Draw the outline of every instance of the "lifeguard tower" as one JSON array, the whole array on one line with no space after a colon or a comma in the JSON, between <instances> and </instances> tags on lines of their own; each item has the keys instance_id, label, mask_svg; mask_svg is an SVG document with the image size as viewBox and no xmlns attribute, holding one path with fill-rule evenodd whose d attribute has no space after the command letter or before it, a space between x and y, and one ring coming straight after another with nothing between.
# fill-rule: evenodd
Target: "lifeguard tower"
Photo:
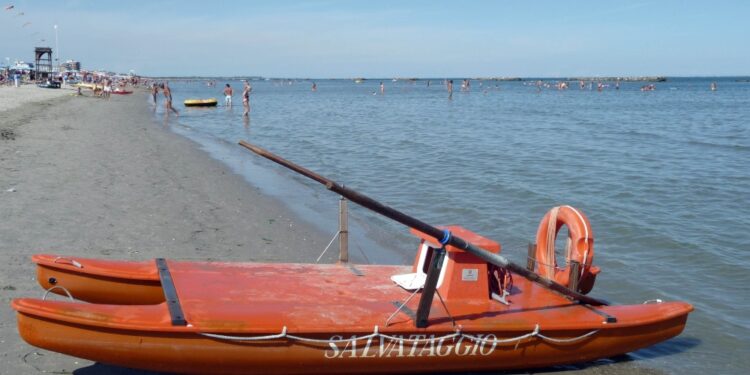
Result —
<instances>
[{"instance_id":1,"label":"lifeguard tower","mask_svg":"<svg viewBox=\"0 0 750 375\"><path fill-rule=\"evenodd\" d=\"M51 76L53 72L52 55L52 49L49 47L35 47L35 80L39 82L47 80L47 78Z\"/></svg>"}]
</instances>

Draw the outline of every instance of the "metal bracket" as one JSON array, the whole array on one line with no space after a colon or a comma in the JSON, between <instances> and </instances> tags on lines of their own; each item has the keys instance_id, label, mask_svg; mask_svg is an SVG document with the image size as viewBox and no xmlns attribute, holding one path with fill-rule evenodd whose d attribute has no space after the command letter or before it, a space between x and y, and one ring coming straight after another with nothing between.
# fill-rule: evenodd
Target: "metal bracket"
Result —
<instances>
[{"instance_id":1,"label":"metal bracket","mask_svg":"<svg viewBox=\"0 0 750 375\"><path fill-rule=\"evenodd\" d=\"M161 258L156 258L156 264L165 298L170 315L172 324L174 326L186 326L187 322L182 311L174 284L165 259Z\"/></svg>"},{"instance_id":2,"label":"metal bracket","mask_svg":"<svg viewBox=\"0 0 750 375\"><path fill-rule=\"evenodd\" d=\"M428 325L428 320L432 303L436 289L446 251L444 247L439 249L435 249L431 264L428 271L425 283L423 288L416 315L415 326L418 328L426 328Z\"/></svg>"},{"instance_id":3,"label":"metal bracket","mask_svg":"<svg viewBox=\"0 0 750 375\"><path fill-rule=\"evenodd\" d=\"M605 318L604 323L615 323L617 322L617 318L604 312L597 309L590 305L581 303L580 305L601 316Z\"/></svg>"},{"instance_id":4,"label":"metal bracket","mask_svg":"<svg viewBox=\"0 0 750 375\"><path fill-rule=\"evenodd\" d=\"M502 295L492 292L491 294L491 298L496 301L509 306L510 302L505 298L511 294L506 290L502 290Z\"/></svg>"}]
</instances>

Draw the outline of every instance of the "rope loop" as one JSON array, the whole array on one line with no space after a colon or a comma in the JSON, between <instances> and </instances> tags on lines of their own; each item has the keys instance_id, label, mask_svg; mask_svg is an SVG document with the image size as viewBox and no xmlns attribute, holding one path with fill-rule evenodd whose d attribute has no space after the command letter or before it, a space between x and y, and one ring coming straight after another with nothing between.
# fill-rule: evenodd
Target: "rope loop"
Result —
<instances>
[{"instance_id":1,"label":"rope loop","mask_svg":"<svg viewBox=\"0 0 750 375\"><path fill-rule=\"evenodd\" d=\"M62 290L66 294L70 301L75 301L75 300L69 290L64 287L58 285L48 288L50 289L46 289L42 297L43 302L50 295L48 294L54 290Z\"/></svg>"}]
</instances>

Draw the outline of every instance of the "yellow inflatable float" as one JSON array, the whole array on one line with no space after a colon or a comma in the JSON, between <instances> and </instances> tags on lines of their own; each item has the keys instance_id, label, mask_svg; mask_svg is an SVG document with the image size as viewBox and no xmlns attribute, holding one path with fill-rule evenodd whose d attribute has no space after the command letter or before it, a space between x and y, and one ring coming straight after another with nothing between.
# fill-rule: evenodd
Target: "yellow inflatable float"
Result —
<instances>
[{"instance_id":1,"label":"yellow inflatable float","mask_svg":"<svg viewBox=\"0 0 750 375\"><path fill-rule=\"evenodd\" d=\"M217 106L218 101L214 98L209 98L211 99L188 99L184 101L184 105L187 107L212 107Z\"/></svg>"}]
</instances>

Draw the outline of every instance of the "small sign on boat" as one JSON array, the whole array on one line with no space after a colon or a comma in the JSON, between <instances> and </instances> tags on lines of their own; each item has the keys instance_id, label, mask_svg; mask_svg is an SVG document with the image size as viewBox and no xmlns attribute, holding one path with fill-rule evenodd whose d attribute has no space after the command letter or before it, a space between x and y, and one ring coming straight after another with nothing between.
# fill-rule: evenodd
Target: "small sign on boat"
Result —
<instances>
[{"instance_id":1,"label":"small sign on boat","mask_svg":"<svg viewBox=\"0 0 750 375\"><path fill-rule=\"evenodd\" d=\"M463 269L462 272L462 281L476 281L478 280L478 276L479 274L478 269Z\"/></svg>"}]
</instances>

